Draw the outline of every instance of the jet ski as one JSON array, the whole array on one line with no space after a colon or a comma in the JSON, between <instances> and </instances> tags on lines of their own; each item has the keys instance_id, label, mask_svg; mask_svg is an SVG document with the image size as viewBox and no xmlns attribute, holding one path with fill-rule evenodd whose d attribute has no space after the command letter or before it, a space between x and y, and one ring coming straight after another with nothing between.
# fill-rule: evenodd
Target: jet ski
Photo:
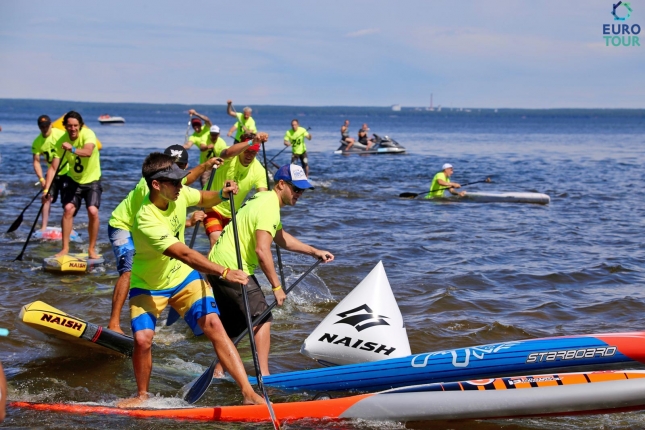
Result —
<instances>
[{"instance_id":1,"label":"jet ski","mask_svg":"<svg viewBox=\"0 0 645 430\"><path fill-rule=\"evenodd\" d=\"M374 143L369 150L366 150L367 146L356 141L354 143L348 151L347 149L348 143L340 139L341 146L333 154L344 154L342 155L351 154L402 154L406 152L406 149L397 142L386 135L382 137L376 134L373 134L374 140L373 138Z\"/></svg>"}]
</instances>

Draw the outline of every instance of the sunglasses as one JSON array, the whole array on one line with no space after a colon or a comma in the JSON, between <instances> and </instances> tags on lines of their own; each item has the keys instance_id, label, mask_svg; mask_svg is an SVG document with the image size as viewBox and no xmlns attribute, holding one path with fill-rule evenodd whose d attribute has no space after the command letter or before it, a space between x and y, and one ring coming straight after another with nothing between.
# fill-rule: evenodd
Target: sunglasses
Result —
<instances>
[{"instance_id":1,"label":"sunglasses","mask_svg":"<svg viewBox=\"0 0 645 430\"><path fill-rule=\"evenodd\" d=\"M159 182L163 182L171 184L174 187L178 187L181 185L182 181L181 179L171 179L162 178L158 179Z\"/></svg>"},{"instance_id":2,"label":"sunglasses","mask_svg":"<svg viewBox=\"0 0 645 430\"><path fill-rule=\"evenodd\" d=\"M305 189L300 188L296 186L292 183L290 182L286 182L292 189L294 193L299 194L304 193Z\"/></svg>"}]
</instances>

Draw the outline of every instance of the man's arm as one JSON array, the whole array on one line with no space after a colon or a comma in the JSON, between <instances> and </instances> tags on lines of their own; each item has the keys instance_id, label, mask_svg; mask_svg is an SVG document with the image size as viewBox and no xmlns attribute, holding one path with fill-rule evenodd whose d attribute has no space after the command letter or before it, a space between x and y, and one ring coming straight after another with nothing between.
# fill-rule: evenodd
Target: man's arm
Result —
<instances>
[{"instance_id":1,"label":"man's arm","mask_svg":"<svg viewBox=\"0 0 645 430\"><path fill-rule=\"evenodd\" d=\"M260 144L268 141L269 136L268 133L261 132L256 134L250 144L247 142L240 142L231 146L231 147L225 149L220 153L220 157L224 159L228 159L240 154L242 152L249 146L253 144Z\"/></svg>"},{"instance_id":2,"label":"man's arm","mask_svg":"<svg viewBox=\"0 0 645 430\"><path fill-rule=\"evenodd\" d=\"M277 304L281 306L286 298L286 294L281 286L279 278L276 271L271 250L271 244L273 239L270 233L264 230L255 230L256 244L255 251L261 268L266 277L269 281L272 287Z\"/></svg>"},{"instance_id":3,"label":"man's arm","mask_svg":"<svg viewBox=\"0 0 645 430\"><path fill-rule=\"evenodd\" d=\"M205 162L201 164L190 170L189 174L186 177L186 181L185 185L189 185L193 183L206 171L212 168L217 165L217 166L221 165L222 160L218 157L214 157L209 159Z\"/></svg>"},{"instance_id":4,"label":"man's arm","mask_svg":"<svg viewBox=\"0 0 645 430\"><path fill-rule=\"evenodd\" d=\"M234 133L237 128L237 123L235 123L229 130L227 134L228 137L231 137L233 133Z\"/></svg>"},{"instance_id":5,"label":"man's arm","mask_svg":"<svg viewBox=\"0 0 645 430\"><path fill-rule=\"evenodd\" d=\"M42 168L40 160L40 154L33 154L33 167L34 171L39 179L40 183L40 185L44 187L46 181L43 176Z\"/></svg>"},{"instance_id":6,"label":"man's arm","mask_svg":"<svg viewBox=\"0 0 645 430\"><path fill-rule=\"evenodd\" d=\"M183 145L184 149L188 149L193 146L194 142L190 140L186 141Z\"/></svg>"},{"instance_id":7,"label":"man's arm","mask_svg":"<svg viewBox=\"0 0 645 430\"><path fill-rule=\"evenodd\" d=\"M232 104L232 100L227 100L227 114L233 117L238 118L236 114L233 110Z\"/></svg>"},{"instance_id":8,"label":"man's arm","mask_svg":"<svg viewBox=\"0 0 645 430\"><path fill-rule=\"evenodd\" d=\"M95 145L94 143L84 143L86 144L82 147L84 148L77 149L72 153L80 157L89 157L92 155ZM67 151L72 152L72 148L73 149L71 144L67 142L66 142L62 144L62 149L66 150Z\"/></svg>"},{"instance_id":9,"label":"man's arm","mask_svg":"<svg viewBox=\"0 0 645 430\"><path fill-rule=\"evenodd\" d=\"M334 261L334 256L329 251L321 250L302 242L282 229L281 229L276 232L275 238L272 240L279 246L290 251L313 256L321 259L325 262Z\"/></svg>"},{"instance_id":10,"label":"man's arm","mask_svg":"<svg viewBox=\"0 0 645 430\"><path fill-rule=\"evenodd\" d=\"M194 109L191 109L188 111L189 115L197 117L204 121L209 130L212 125L212 123L210 119L205 115L197 113Z\"/></svg>"},{"instance_id":11,"label":"man's arm","mask_svg":"<svg viewBox=\"0 0 645 430\"><path fill-rule=\"evenodd\" d=\"M200 201L197 206L204 207L212 207L217 205L222 202L219 191L205 191L200 191L201 195ZM232 194L237 194L238 190L238 186L236 182L232 181L227 181L225 185L222 190L223 198L228 201Z\"/></svg>"},{"instance_id":12,"label":"man's arm","mask_svg":"<svg viewBox=\"0 0 645 430\"><path fill-rule=\"evenodd\" d=\"M181 261L197 271L218 276L222 276L226 268L216 263L210 261L200 253L191 249L182 242L176 242L165 250L163 254L167 256ZM246 285L248 282L248 275L240 270L230 268L226 276L226 280L232 282Z\"/></svg>"}]
</instances>

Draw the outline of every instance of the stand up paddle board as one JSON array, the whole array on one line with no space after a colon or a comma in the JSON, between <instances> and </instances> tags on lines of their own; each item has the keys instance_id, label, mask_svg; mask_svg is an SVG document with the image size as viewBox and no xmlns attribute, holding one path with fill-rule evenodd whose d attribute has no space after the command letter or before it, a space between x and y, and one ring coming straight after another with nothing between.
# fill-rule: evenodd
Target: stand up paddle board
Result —
<instances>
[{"instance_id":1,"label":"stand up paddle board","mask_svg":"<svg viewBox=\"0 0 645 430\"><path fill-rule=\"evenodd\" d=\"M62 240L62 230L60 227L56 227L48 226L45 231L41 230L37 230L33 235L33 239L50 240ZM81 240L79 234L73 229L70 235L70 240L76 242L80 242Z\"/></svg>"},{"instance_id":2,"label":"stand up paddle board","mask_svg":"<svg viewBox=\"0 0 645 430\"><path fill-rule=\"evenodd\" d=\"M133 338L99 326L70 315L41 301L36 301L22 307L19 316L19 320L23 329L30 334L42 340L67 344L71 343L86 347L96 348L104 352L114 351L127 356L131 356L133 348Z\"/></svg>"},{"instance_id":3,"label":"stand up paddle board","mask_svg":"<svg viewBox=\"0 0 645 430\"><path fill-rule=\"evenodd\" d=\"M273 408L278 420L360 419L382 421L420 421L437 420L511 418L538 416L593 414L645 409L645 371L603 371L595 372L522 376L413 386L371 394L358 395L344 398L287 403L274 403ZM139 418L149 418L230 422L255 422L271 420L266 405L171 409L126 409L78 404L42 404L23 402L9 403L10 408L79 414L122 415Z\"/></svg>"},{"instance_id":4,"label":"stand up paddle board","mask_svg":"<svg viewBox=\"0 0 645 430\"><path fill-rule=\"evenodd\" d=\"M419 354L371 362L267 375L263 377L264 384L284 389L303 390L310 392L351 390L374 391L418 384L455 381L472 378L486 378L525 373L550 372L576 366L595 366L629 362L645 363L645 332L598 334L521 340ZM362 333L358 332L349 341L339 338L330 330L314 342L340 345L349 349L361 339ZM374 349L388 350L391 339L382 339ZM253 384L256 378L250 378Z\"/></svg>"},{"instance_id":5,"label":"stand up paddle board","mask_svg":"<svg viewBox=\"0 0 645 430\"><path fill-rule=\"evenodd\" d=\"M101 256L97 259L90 259L86 253L79 253L75 254L69 254L58 257L54 256L45 258L43 262L43 266L44 270L54 272L87 272L103 264L105 259Z\"/></svg>"},{"instance_id":6,"label":"stand up paddle board","mask_svg":"<svg viewBox=\"0 0 645 430\"><path fill-rule=\"evenodd\" d=\"M447 194L445 198L447 200L461 201L486 203L490 202L513 203L522 203L545 204L545 205L550 203L550 197L547 195L542 193L528 192L468 192L465 196L461 197Z\"/></svg>"}]
</instances>

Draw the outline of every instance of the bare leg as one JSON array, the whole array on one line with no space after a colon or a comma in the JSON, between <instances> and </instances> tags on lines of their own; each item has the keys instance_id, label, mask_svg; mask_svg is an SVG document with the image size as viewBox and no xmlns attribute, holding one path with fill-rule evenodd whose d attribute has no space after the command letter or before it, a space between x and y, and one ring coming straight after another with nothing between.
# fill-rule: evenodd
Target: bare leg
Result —
<instances>
[{"instance_id":1,"label":"bare leg","mask_svg":"<svg viewBox=\"0 0 645 430\"><path fill-rule=\"evenodd\" d=\"M198 324L212 343L216 353L223 366L229 373L240 387L244 398L244 404L264 404L264 399L255 392L248 381L247 375L240 357L237 350L228 336L217 314L212 313L202 317L198 320Z\"/></svg>"},{"instance_id":2,"label":"bare leg","mask_svg":"<svg viewBox=\"0 0 645 430\"><path fill-rule=\"evenodd\" d=\"M68 203L64 208L64 212L61 224L62 230L62 241L63 247L61 251L55 255L58 257L65 255L69 253L69 247L71 231L72 230L75 207L73 203Z\"/></svg>"},{"instance_id":3,"label":"bare leg","mask_svg":"<svg viewBox=\"0 0 645 430\"><path fill-rule=\"evenodd\" d=\"M268 322L254 327L254 336L256 344L259 363L260 365L260 370L263 376L266 376L270 374L269 370L268 361L269 354L270 348L270 324L272 323Z\"/></svg>"},{"instance_id":4,"label":"bare leg","mask_svg":"<svg viewBox=\"0 0 645 430\"><path fill-rule=\"evenodd\" d=\"M123 400L117 403L117 407L134 407L139 405L148 398L148 393L152 364L151 346L155 331L148 329L137 331L134 335L134 349L132 358L137 388L137 396L133 398Z\"/></svg>"},{"instance_id":5,"label":"bare leg","mask_svg":"<svg viewBox=\"0 0 645 430\"><path fill-rule=\"evenodd\" d=\"M44 233L47 227L49 215L50 215L51 207L51 201L52 200L48 199L47 200L43 205L42 218L42 225L41 229L43 233Z\"/></svg>"},{"instance_id":6,"label":"bare leg","mask_svg":"<svg viewBox=\"0 0 645 430\"><path fill-rule=\"evenodd\" d=\"M89 241L89 245L88 250L89 258L99 258L99 256L96 252L96 243L98 235L99 227L99 215L98 208L94 206L87 207L89 222L88 227Z\"/></svg>"},{"instance_id":7,"label":"bare leg","mask_svg":"<svg viewBox=\"0 0 645 430\"><path fill-rule=\"evenodd\" d=\"M121 311L125 303L129 291L131 275L131 272L125 272L120 275L115 286L112 299L112 307L110 320L108 325L108 329L124 334L120 326L120 319Z\"/></svg>"}]
</instances>

